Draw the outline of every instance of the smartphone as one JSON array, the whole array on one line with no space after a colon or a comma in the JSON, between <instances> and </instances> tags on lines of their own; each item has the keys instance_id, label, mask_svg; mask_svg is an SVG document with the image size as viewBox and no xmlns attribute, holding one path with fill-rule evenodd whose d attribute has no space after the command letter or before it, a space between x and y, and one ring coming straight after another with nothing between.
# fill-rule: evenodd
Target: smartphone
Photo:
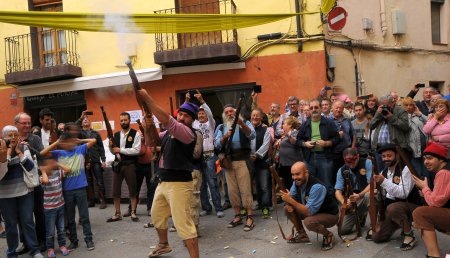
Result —
<instances>
[{"instance_id":1,"label":"smartphone","mask_svg":"<svg viewBox=\"0 0 450 258\"><path fill-rule=\"evenodd\" d=\"M93 112L91 111L87 111L86 110L85 115L93 115Z\"/></svg>"},{"instance_id":2,"label":"smartphone","mask_svg":"<svg viewBox=\"0 0 450 258\"><path fill-rule=\"evenodd\" d=\"M10 140L8 139L6 140L4 140L6 144L6 147L9 148L10 144Z\"/></svg>"},{"instance_id":3,"label":"smartphone","mask_svg":"<svg viewBox=\"0 0 450 258\"><path fill-rule=\"evenodd\" d=\"M423 83L419 83L414 86L417 88L424 88L425 86L425 84Z\"/></svg>"},{"instance_id":4,"label":"smartphone","mask_svg":"<svg viewBox=\"0 0 450 258\"><path fill-rule=\"evenodd\" d=\"M324 89L327 91L332 90L332 87L330 86L326 86Z\"/></svg>"},{"instance_id":5,"label":"smartphone","mask_svg":"<svg viewBox=\"0 0 450 258\"><path fill-rule=\"evenodd\" d=\"M371 98L372 96L373 98L373 94L370 94L366 95L362 95L357 97L358 99L362 99L367 100Z\"/></svg>"},{"instance_id":6,"label":"smartphone","mask_svg":"<svg viewBox=\"0 0 450 258\"><path fill-rule=\"evenodd\" d=\"M190 94L190 98L195 98L194 95L198 93L197 92L196 90L189 90L188 93Z\"/></svg>"},{"instance_id":7,"label":"smartphone","mask_svg":"<svg viewBox=\"0 0 450 258\"><path fill-rule=\"evenodd\" d=\"M262 92L262 88L261 85L255 85L253 88L253 92L256 93L261 93Z\"/></svg>"}]
</instances>

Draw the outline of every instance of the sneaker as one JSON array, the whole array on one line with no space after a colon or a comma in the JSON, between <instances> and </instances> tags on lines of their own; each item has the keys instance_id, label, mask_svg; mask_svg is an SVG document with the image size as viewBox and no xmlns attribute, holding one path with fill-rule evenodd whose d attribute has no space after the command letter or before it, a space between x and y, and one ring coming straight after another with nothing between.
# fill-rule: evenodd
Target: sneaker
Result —
<instances>
[{"instance_id":1,"label":"sneaker","mask_svg":"<svg viewBox=\"0 0 450 258\"><path fill-rule=\"evenodd\" d=\"M263 217L265 219L269 219L270 217L269 210L267 207L262 209Z\"/></svg>"},{"instance_id":2,"label":"sneaker","mask_svg":"<svg viewBox=\"0 0 450 258\"><path fill-rule=\"evenodd\" d=\"M92 241L86 241L86 243L88 251L94 250L95 248L94 242Z\"/></svg>"},{"instance_id":3,"label":"sneaker","mask_svg":"<svg viewBox=\"0 0 450 258\"><path fill-rule=\"evenodd\" d=\"M211 211L206 210L202 210L199 214L200 217L203 217L208 215L211 214Z\"/></svg>"},{"instance_id":4,"label":"sneaker","mask_svg":"<svg viewBox=\"0 0 450 258\"><path fill-rule=\"evenodd\" d=\"M54 249L48 249L47 253L47 257L50 258L55 258L56 256Z\"/></svg>"},{"instance_id":5,"label":"sneaker","mask_svg":"<svg viewBox=\"0 0 450 258\"><path fill-rule=\"evenodd\" d=\"M34 258L44 258L44 257L40 252L38 253L37 253L31 256Z\"/></svg>"},{"instance_id":6,"label":"sneaker","mask_svg":"<svg viewBox=\"0 0 450 258\"><path fill-rule=\"evenodd\" d=\"M230 203L231 202L225 202L222 207L223 210L226 210L232 207Z\"/></svg>"},{"instance_id":7,"label":"sneaker","mask_svg":"<svg viewBox=\"0 0 450 258\"><path fill-rule=\"evenodd\" d=\"M60 252L61 252L63 256L65 256L69 255L70 252L69 251L65 246L61 246L60 248Z\"/></svg>"},{"instance_id":8,"label":"sneaker","mask_svg":"<svg viewBox=\"0 0 450 258\"><path fill-rule=\"evenodd\" d=\"M175 227L176 226L172 226L169 228L169 232L176 232L177 231Z\"/></svg>"},{"instance_id":9,"label":"sneaker","mask_svg":"<svg viewBox=\"0 0 450 258\"><path fill-rule=\"evenodd\" d=\"M217 214L217 218L223 218L224 216L224 212L222 211L218 211L220 212L217 212L216 216Z\"/></svg>"},{"instance_id":10,"label":"sneaker","mask_svg":"<svg viewBox=\"0 0 450 258\"><path fill-rule=\"evenodd\" d=\"M67 249L70 251L72 251L78 248L78 242L71 242Z\"/></svg>"}]
</instances>

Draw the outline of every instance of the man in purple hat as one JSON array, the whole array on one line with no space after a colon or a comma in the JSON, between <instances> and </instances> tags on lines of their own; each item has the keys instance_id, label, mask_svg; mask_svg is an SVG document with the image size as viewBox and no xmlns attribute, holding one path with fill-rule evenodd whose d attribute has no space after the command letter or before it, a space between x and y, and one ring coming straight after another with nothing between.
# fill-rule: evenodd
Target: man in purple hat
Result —
<instances>
[{"instance_id":1,"label":"man in purple hat","mask_svg":"<svg viewBox=\"0 0 450 258\"><path fill-rule=\"evenodd\" d=\"M159 242L155 249L149 254L149 257L157 257L163 254L171 252L172 250L168 243L168 219L171 215L179 237L183 239L189 252L191 258L199 258L199 252L197 231L193 220L189 213L191 200L193 195L192 178L192 174L194 159L193 155L196 142L196 134L191 125L197 116L198 108L195 104L188 102L182 104L178 110L176 119L170 116L167 112L157 105L153 98L149 96L146 90L139 90L138 95L168 131L160 132L161 142L161 154L158 161L159 166L158 175L161 181L157 187L154 198L151 211L151 217L159 238Z\"/></svg>"}]
</instances>

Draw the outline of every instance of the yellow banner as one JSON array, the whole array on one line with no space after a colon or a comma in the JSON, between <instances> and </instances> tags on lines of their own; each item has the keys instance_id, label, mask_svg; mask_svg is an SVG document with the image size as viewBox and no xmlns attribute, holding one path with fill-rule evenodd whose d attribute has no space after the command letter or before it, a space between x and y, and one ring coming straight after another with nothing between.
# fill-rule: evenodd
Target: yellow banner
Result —
<instances>
[{"instance_id":1,"label":"yellow banner","mask_svg":"<svg viewBox=\"0 0 450 258\"><path fill-rule=\"evenodd\" d=\"M140 33L184 33L199 32L218 31L242 28L260 25L277 21L297 15L299 13L277 14L109 14L87 13L53 12L36 12L0 11L0 22L7 23L30 26L71 30L105 32ZM304 12L299 15L315 14L320 12Z\"/></svg>"}]
</instances>

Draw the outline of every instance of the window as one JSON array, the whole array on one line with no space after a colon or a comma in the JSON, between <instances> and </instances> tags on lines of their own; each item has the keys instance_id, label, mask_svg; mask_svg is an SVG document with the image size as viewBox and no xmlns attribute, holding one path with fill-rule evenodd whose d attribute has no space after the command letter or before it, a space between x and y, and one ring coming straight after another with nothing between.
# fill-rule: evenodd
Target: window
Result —
<instances>
[{"instance_id":1,"label":"window","mask_svg":"<svg viewBox=\"0 0 450 258\"><path fill-rule=\"evenodd\" d=\"M67 63L67 55L65 31L49 28L38 28L38 32L39 56L40 67L48 67ZM59 4L50 4L38 7L36 7L36 11L58 12L62 12L62 4L58 3Z\"/></svg>"},{"instance_id":2,"label":"window","mask_svg":"<svg viewBox=\"0 0 450 258\"><path fill-rule=\"evenodd\" d=\"M442 44L446 42L446 34L445 36L447 29L444 20L445 17L444 12L445 10L444 5L446 4L444 0L431 0L431 23L432 43L435 44Z\"/></svg>"},{"instance_id":3,"label":"window","mask_svg":"<svg viewBox=\"0 0 450 258\"><path fill-rule=\"evenodd\" d=\"M429 81L429 85L437 90L442 93L443 92L445 91L444 86L445 81Z\"/></svg>"}]
</instances>

